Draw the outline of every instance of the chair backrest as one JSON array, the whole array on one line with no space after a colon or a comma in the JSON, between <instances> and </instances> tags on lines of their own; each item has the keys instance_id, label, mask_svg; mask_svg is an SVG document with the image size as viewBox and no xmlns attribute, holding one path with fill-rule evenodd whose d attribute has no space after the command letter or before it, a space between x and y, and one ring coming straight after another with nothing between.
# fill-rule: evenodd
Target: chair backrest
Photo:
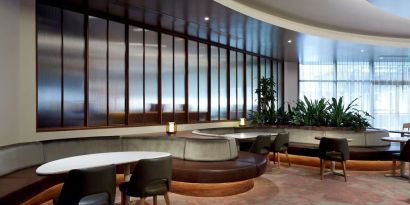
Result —
<instances>
[{"instance_id":1,"label":"chair backrest","mask_svg":"<svg viewBox=\"0 0 410 205\"><path fill-rule=\"evenodd\" d=\"M257 136L255 141L253 143L249 151L250 152L259 154L263 154L264 155L269 153L271 144L271 136L269 135L260 135L258 136Z\"/></svg>"},{"instance_id":2,"label":"chair backrest","mask_svg":"<svg viewBox=\"0 0 410 205\"><path fill-rule=\"evenodd\" d=\"M403 131L405 129L410 130L410 123L403 123Z\"/></svg>"},{"instance_id":3,"label":"chair backrest","mask_svg":"<svg viewBox=\"0 0 410 205\"><path fill-rule=\"evenodd\" d=\"M409 161L410 163L410 140L408 140L402 149L400 153L400 157L402 160Z\"/></svg>"},{"instance_id":4,"label":"chair backrest","mask_svg":"<svg viewBox=\"0 0 410 205\"><path fill-rule=\"evenodd\" d=\"M146 193L146 189L150 186L160 185L161 186L166 186L168 191L170 189L170 185L172 176L172 160L171 155L167 157L158 158L150 159L145 159L138 161L138 162L134 169L127 188L127 195L132 196L139 197L143 197L147 196ZM158 195L165 194L163 193L158 193Z\"/></svg>"},{"instance_id":5,"label":"chair backrest","mask_svg":"<svg viewBox=\"0 0 410 205\"><path fill-rule=\"evenodd\" d=\"M109 165L109 166L87 169L83 169L71 170L68 174L66 178L62 189L57 201L59 205L78 205L82 198L92 195L102 193L106 193L108 196L107 204L114 204L115 197L116 179L116 169L115 165Z\"/></svg>"},{"instance_id":6,"label":"chair backrest","mask_svg":"<svg viewBox=\"0 0 410 205\"><path fill-rule=\"evenodd\" d=\"M332 151L336 152L340 152L342 156L342 160L349 160L350 156L348 142L346 138L330 138L322 137L320 141L319 148L319 156L320 158L324 158L327 152L332 152Z\"/></svg>"},{"instance_id":7,"label":"chair backrest","mask_svg":"<svg viewBox=\"0 0 410 205\"><path fill-rule=\"evenodd\" d=\"M276 137L271 147L271 151L274 152L278 152L282 150L280 149L286 148L288 147L289 141L289 132L280 132Z\"/></svg>"}]
</instances>

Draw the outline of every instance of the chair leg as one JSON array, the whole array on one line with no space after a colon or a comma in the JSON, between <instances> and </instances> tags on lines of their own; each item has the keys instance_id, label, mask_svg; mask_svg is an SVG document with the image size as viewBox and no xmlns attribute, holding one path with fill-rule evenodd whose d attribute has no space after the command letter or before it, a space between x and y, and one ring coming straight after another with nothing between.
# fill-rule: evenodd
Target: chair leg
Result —
<instances>
[{"instance_id":1,"label":"chair leg","mask_svg":"<svg viewBox=\"0 0 410 205\"><path fill-rule=\"evenodd\" d=\"M289 166L290 168L291 164L288 156L288 151L286 150L285 152L287 160Z\"/></svg>"},{"instance_id":2,"label":"chair leg","mask_svg":"<svg viewBox=\"0 0 410 205\"><path fill-rule=\"evenodd\" d=\"M165 198L166 205L170 205L170 202L168 192L164 194L164 198Z\"/></svg>"},{"instance_id":3,"label":"chair leg","mask_svg":"<svg viewBox=\"0 0 410 205\"><path fill-rule=\"evenodd\" d=\"M396 174L396 170L397 162L394 158L392 161L392 175L395 176Z\"/></svg>"},{"instance_id":4,"label":"chair leg","mask_svg":"<svg viewBox=\"0 0 410 205\"><path fill-rule=\"evenodd\" d=\"M276 164L276 152L272 152L273 154L273 164Z\"/></svg>"},{"instance_id":5,"label":"chair leg","mask_svg":"<svg viewBox=\"0 0 410 205\"><path fill-rule=\"evenodd\" d=\"M145 197L141 197L143 198L140 198L140 202L139 205L144 205L145 201Z\"/></svg>"},{"instance_id":6,"label":"chair leg","mask_svg":"<svg viewBox=\"0 0 410 205\"><path fill-rule=\"evenodd\" d=\"M410 174L410 162L409 164L409 176ZM409 184L410 182L410 175L409 177Z\"/></svg>"},{"instance_id":7,"label":"chair leg","mask_svg":"<svg viewBox=\"0 0 410 205\"><path fill-rule=\"evenodd\" d=\"M125 192L121 192L121 205L125 205L125 203L126 197Z\"/></svg>"},{"instance_id":8,"label":"chair leg","mask_svg":"<svg viewBox=\"0 0 410 205\"><path fill-rule=\"evenodd\" d=\"M270 163L269 152L266 156L268 166Z\"/></svg>"},{"instance_id":9,"label":"chair leg","mask_svg":"<svg viewBox=\"0 0 410 205\"><path fill-rule=\"evenodd\" d=\"M277 155L278 168L280 169L280 154L279 156L280 152L278 152Z\"/></svg>"},{"instance_id":10,"label":"chair leg","mask_svg":"<svg viewBox=\"0 0 410 205\"><path fill-rule=\"evenodd\" d=\"M325 166L325 160L321 159L320 160L320 176L322 181L323 179L324 172Z\"/></svg>"},{"instance_id":11,"label":"chair leg","mask_svg":"<svg viewBox=\"0 0 410 205\"><path fill-rule=\"evenodd\" d=\"M346 167L346 161L343 161L341 162L343 167L343 172L345 180L345 182L347 182L347 178Z\"/></svg>"},{"instance_id":12,"label":"chair leg","mask_svg":"<svg viewBox=\"0 0 410 205\"><path fill-rule=\"evenodd\" d=\"M153 204L156 205L157 205L157 196L155 196L157 195L153 196Z\"/></svg>"}]
</instances>

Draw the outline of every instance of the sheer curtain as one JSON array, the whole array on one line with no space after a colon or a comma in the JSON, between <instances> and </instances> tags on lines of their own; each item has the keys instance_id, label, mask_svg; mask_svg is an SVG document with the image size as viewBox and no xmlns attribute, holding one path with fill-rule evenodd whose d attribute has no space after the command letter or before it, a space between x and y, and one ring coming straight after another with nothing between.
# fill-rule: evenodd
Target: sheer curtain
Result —
<instances>
[{"instance_id":1,"label":"sheer curtain","mask_svg":"<svg viewBox=\"0 0 410 205\"><path fill-rule=\"evenodd\" d=\"M339 97L343 96L345 104L357 98L356 102L357 108L368 112L375 118L370 120L373 127L388 129L401 129L403 123L410 122L410 59L402 57L386 58L375 61L345 61L341 60L332 62L300 64L299 69L300 80L299 83L299 98L306 96L312 99Z\"/></svg>"}]
</instances>

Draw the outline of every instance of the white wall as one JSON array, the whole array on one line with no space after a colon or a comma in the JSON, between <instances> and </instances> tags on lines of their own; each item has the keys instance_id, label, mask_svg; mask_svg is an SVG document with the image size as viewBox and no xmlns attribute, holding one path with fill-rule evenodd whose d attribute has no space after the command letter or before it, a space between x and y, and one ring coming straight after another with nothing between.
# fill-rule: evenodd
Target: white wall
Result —
<instances>
[{"instance_id":1,"label":"white wall","mask_svg":"<svg viewBox=\"0 0 410 205\"><path fill-rule=\"evenodd\" d=\"M296 62L285 62L284 65L284 100L285 108L287 108L287 104L289 104L294 107L296 101L298 98L298 82L299 78L298 73L298 63Z\"/></svg>"},{"instance_id":2,"label":"white wall","mask_svg":"<svg viewBox=\"0 0 410 205\"><path fill-rule=\"evenodd\" d=\"M52 132L36 132L36 70L35 7L35 0L0 0L0 25L3 27L0 30L0 146L22 142L38 141L42 140L53 139L83 137L133 134L138 133L161 132L165 131L165 126L158 126L126 128L102 129ZM178 127L179 130L189 130L208 127L231 126L236 126L238 122L224 122L220 123L211 123L180 125Z\"/></svg>"}]
</instances>

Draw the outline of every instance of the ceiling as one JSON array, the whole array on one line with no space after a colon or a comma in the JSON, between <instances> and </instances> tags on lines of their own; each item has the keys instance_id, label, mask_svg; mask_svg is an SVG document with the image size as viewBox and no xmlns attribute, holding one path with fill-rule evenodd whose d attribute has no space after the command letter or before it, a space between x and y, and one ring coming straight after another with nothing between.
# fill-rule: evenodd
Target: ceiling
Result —
<instances>
[{"instance_id":1,"label":"ceiling","mask_svg":"<svg viewBox=\"0 0 410 205\"><path fill-rule=\"evenodd\" d=\"M125 20L132 22L138 22L152 29L169 30L196 38L207 40L271 57L291 61L307 61L329 59L376 59L382 56L410 56L409 48L402 48L385 45L395 45L394 42L406 42L410 45L410 21L386 12L376 7L364 0L309 0L310 5L306 5L307 0L214 0L98 0L38 0L38 2L61 6L100 17L109 16L113 19ZM328 35L323 35L319 32L304 32L286 26L291 25L296 26L300 24L290 22L303 21L303 25L315 28L312 30L323 30L328 31L332 34L341 33L345 36L361 37L353 40L366 43L353 43L350 38ZM283 28L275 25L283 25L279 23L274 25L268 20L264 19L260 12L271 15L268 11L290 19ZM252 8L246 5L247 11L253 11L258 8L257 12L243 13L236 7L229 8L220 4L233 1L242 5L252 3ZM368 45L379 41L367 40L373 38L384 41L384 46ZM362 9L370 9L374 14L364 15ZM403 23L400 28L395 29L397 22ZM390 24L385 27L386 22L392 22L397 20L396 24ZM211 17L209 21L204 20L205 16ZM343 2L351 2L351 6ZM379 26L382 21L384 26ZM293 43L287 43L290 39Z\"/></svg>"},{"instance_id":2,"label":"ceiling","mask_svg":"<svg viewBox=\"0 0 410 205\"><path fill-rule=\"evenodd\" d=\"M368 0L368 2L381 9L389 13L408 19L410 19L410 1L408 0Z\"/></svg>"}]
</instances>

